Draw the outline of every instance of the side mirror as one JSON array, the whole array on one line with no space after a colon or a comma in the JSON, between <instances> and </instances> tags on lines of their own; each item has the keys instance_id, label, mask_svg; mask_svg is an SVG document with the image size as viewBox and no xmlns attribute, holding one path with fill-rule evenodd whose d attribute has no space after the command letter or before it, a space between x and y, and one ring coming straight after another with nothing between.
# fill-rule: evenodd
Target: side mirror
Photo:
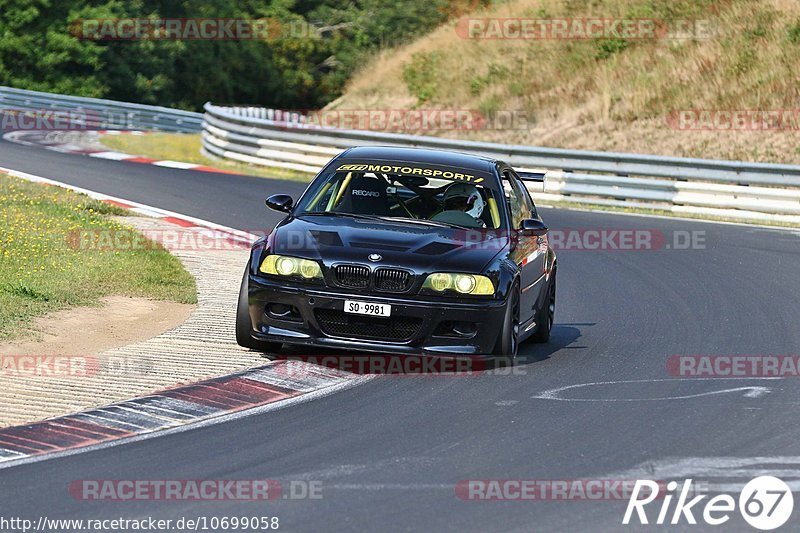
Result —
<instances>
[{"instance_id":1,"label":"side mirror","mask_svg":"<svg viewBox=\"0 0 800 533\"><path fill-rule=\"evenodd\" d=\"M546 235L549 229L541 220L535 219L525 219L521 221L520 228L521 234L527 236L541 236Z\"/></svg>"},{"instance_id":2,"label":"side mirror","mask_svg":"<svg viewBox=\"0 0 800 533\"><path fill-rule=\"evenodd\" d=\"M284 194L277 194L271 196L266 199L266 206L271 209L276 211L289 213L293 206L293 199L291 196Z\"/></svg>"}]
</instances>

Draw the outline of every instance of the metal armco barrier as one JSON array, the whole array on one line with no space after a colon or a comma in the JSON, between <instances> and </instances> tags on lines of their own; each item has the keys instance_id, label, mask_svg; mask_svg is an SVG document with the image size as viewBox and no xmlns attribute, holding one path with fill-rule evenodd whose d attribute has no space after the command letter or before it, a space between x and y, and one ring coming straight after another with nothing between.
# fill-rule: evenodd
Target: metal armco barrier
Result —
<instances>
[{"instance_id":1,"label":"metal armco barrier","mask_svg":"<svg viewBox=\"0 0 800 533\"><path fill-rule=\"evenodd\" d=\"M322 128L308 123L303 115L256 107L224 107L206 103L203 125L203 152L210 156L259 165L316 173L332 157L348 147L359 145L411 146L465 152L504 160L520 169L547 169L547 183L544 191L532 189L539 201L564 201L581 204L659 209L679 213L740 219L800 223L800 166L658 156L509 145L392 133Z\"/></svg>"},{"instance_id":2,"label":"metal armco barrier","mask_svg":"<svg viewBox=\"0 0 800 533\"><path fill-rule=\"evenodd\" d=\"M163 107L127 103L102 99L79 97L0 87L0 113L11 114L29 113L30 115L40 117L45 129L52 128L55 121L48 117L54 113L68 119L72 124L67 128L82 129L134 130L148 130L172 132L199 132L202 127L203 114Z\"/></svg>"}]
</instances>

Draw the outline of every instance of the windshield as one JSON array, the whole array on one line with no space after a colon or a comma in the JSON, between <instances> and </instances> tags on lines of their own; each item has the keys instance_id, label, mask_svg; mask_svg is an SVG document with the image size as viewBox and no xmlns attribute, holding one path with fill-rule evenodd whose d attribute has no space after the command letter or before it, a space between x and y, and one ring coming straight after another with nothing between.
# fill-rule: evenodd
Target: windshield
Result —
<instances>
[{"instance_id":1,"label":"windshield","mask_svg":"<svg viewBox=\"0 0 800 533\"><path fill-rule=\"evenodd\" d=\"M391 170L385 173L380 170L367 170L368 165L342 165L336 170L318 178L313 186L303 198L295 212L296 216L315 214L396 218L470 228L499 229L501 222L497 193L487 185L489 180L453 171L430 171L431 174L460 177L455 179L422 176L419 168L385 165L376 168Z\"/></svg>"}]
</instances>

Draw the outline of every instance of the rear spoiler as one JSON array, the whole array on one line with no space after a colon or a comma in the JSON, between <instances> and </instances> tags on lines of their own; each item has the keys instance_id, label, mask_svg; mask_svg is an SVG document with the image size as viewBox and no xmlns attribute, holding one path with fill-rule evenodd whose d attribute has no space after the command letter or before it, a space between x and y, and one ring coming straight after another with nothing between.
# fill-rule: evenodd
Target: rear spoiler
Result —
<instances>
[{"instance_id":1,"label":"rear spoiler","mask_svg":"<svg viewBox=\"0 0 800 533\"><path fill-rule=\"evenodd\" d=\"M517 171L518 175L523 182L530 182L537 183L541 184L541 191L539 192L544 192L546 187L546 171Z\"/></svg>"},{"instance_id":2,"label":"rear spoiler","mask_svg":"<svg viewBox=\"0 0 800 533\"><path fill-rule=\"evenodd\" d=\"M529 181L536 182L545 183L546 179L546 173L542 172L520 172L516 172L522 181Z\"/></svg>"}]
</instances>

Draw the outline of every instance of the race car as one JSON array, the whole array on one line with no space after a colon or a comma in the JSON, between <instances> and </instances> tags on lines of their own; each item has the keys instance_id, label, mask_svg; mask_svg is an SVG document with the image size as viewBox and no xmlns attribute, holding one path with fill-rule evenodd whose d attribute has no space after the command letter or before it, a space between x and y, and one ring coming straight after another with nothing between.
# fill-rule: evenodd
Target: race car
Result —
<instances>
[{"instance_id":1,"label":"race car","mask_svg":"<svg viewBox=\"0 0 800 533\"><path fill-rule=\"evenodd\" d=\"M543 181L543 174L521 174L502 161L454 152L400 147L356 147L339 154L324 167L296 203L289 195L277 194L266 199L268 208L287 214L268 236L254 243L241 285L236 321L237 343L251 349L278 354L283 344L397 354L502 357L513 364L522 341L548 342L555 314L557 265L556 256L548 244L548 231L522 180Z\"/></svg>"}]
</instances>

